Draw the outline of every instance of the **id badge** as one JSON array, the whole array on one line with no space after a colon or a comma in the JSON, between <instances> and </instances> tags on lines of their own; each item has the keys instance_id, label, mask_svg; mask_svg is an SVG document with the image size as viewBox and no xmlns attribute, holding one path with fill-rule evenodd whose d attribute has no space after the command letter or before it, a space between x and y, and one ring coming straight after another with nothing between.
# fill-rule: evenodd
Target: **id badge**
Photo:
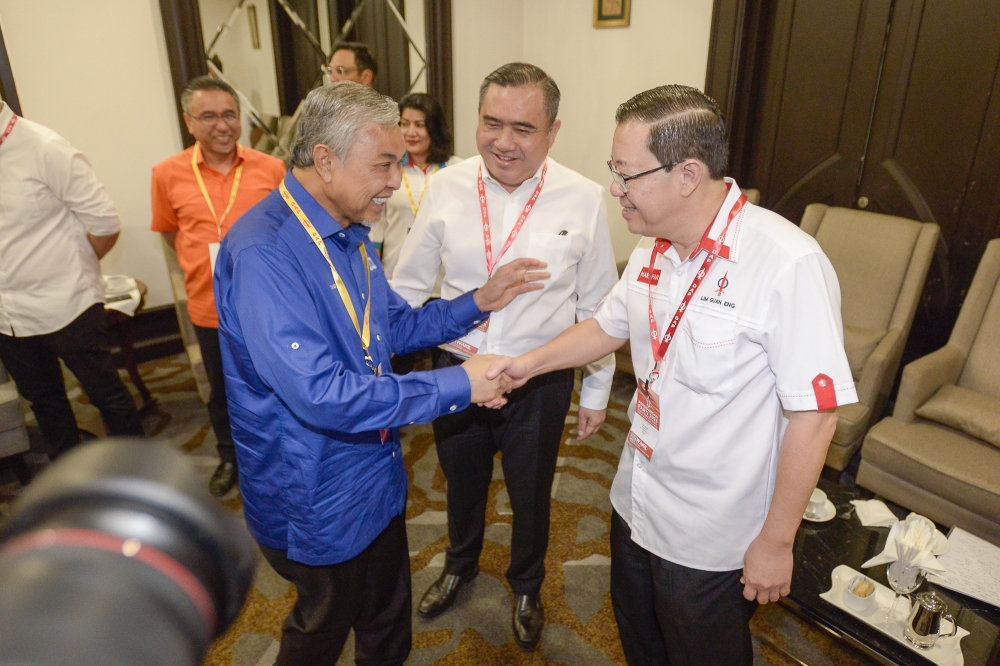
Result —
<instances>
[{"instance_id":1,"label":"id badge","mask_svg":"<svg viewBox=\"0 0 1000 666\"><path fill-rule=\"evenodd\" d=\"M644 382L637 380L638 388L634 421L627 437L627 442L648 460L652 458L658 439L658 433L660 422L659 396L654 392L645 390Z\"/></svg>"},{"instance_id":2,"label":"id badge","mask_svg":"<svg viewBox=\"0 0 1000 666\"><path fill-rule=\"evenodd\" d=\"M216 262L220 246L219 241L214 243L209 243L208 246L210 261L211 269L213 277L214 277Z\"/></svg>"},{"instance_id":3,"label":"id badge","mask_svg":"<svg viewBox=\"0 0 1000 666\"><path fill-rule=\"evenodd\" d=\"M466 359L478 353L484 343L489 326L489 319L487 318L480 323L477 327L463 337L441 346L459 356Z\"/></svg>"}]
</instances>

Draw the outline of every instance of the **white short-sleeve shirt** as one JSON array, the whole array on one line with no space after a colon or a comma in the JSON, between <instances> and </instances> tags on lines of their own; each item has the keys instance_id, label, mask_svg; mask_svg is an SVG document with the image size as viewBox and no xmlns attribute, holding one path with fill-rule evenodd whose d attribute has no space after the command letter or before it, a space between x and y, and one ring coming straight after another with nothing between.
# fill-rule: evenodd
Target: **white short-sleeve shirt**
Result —
<instances>
[{"instance_id":1,"label":"white short-sleeve shirt","mask_svg":"<svg viewBox=\"0 0 1000 666\"><path fill-rule=\"evenodd\" d=\"M659 557L684 566L707 571L741 570L745 552L762 528L773 493L780 445L788 420L785 412L816 410L835 396L838 406L858 401L843 343L839 285L835 271L815 239L775 213L747 203L732 222L718 259L713 263L683 317L651 389L658 394L661 413L657 443L650 462L626 444L611 491L612 504L631 528L633 541ZM714 242L726 225L729 213L741 192L729 178L730 192L701 246L684 262L672 246L655 263L662 272L655 287L639 281L640 270L649 265L654 239L644 239L633 252L626 271L594 316L604 331L612 336L630 339L636 376L645 379L654 366L648 311L650 295L660 337L676 311ZM819 399L813 382L822 382ZM634 397L628 415L634 420Z\"/></svg>"}]
</instances>

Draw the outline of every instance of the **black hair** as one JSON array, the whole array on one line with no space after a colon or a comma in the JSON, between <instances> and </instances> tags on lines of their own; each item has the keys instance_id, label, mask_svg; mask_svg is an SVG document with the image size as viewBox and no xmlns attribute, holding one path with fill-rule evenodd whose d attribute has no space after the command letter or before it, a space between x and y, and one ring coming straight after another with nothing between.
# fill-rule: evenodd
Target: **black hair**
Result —
<instances>
[{"instance_id":1,"label":"black hair","mask_svg":"<svg viewBox=\"0 0 1000 666\"><path fill-rule=\"evenodd\" d=\"M711 179L723 179L728 163L728 144L725 124L720 107L715 101L696 88L679 85L665 85L638 94L619 106L616 115L617 124L633 121L651 124L647 147L662 165L675 165L689 158L696 159L707 165Z\"/></svg>"},{"instance_id":2,"label":"black hair","mask_svg":"<svg viewBox=\"0 0 1000 666\"><path fill-rule=\"evenodd\" d=\"M400 115L408 107L422 112L425 116L426 129L430 138L430 151L427 160L432 163L446 162L452 155L452 137L441 105L436 99L425 93L412 93L402 98L399 103Z\"/></svg>"}]
</instances>

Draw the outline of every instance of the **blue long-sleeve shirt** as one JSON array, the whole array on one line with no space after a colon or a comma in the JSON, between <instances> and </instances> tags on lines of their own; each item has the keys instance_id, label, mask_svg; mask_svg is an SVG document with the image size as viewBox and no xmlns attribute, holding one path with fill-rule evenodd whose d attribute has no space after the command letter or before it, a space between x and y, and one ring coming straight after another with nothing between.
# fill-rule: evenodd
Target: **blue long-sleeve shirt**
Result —
<instances>
[{"instance_id":1,"label":"blue long-sleeve shirt","mask_svg":"<svg viewBox=\"0 0 1000 666\"><path fill-rule=\"evenodd\" d=\"M240 473L240 483L247 526L260 544L287 550L290 559L312 565L340 563L358 555L405 507L407 482L397 427L467 408L472 393L468 377L461 367L398 376L391 374L390 357L462 337L485 316L475 305L471 292L451 301L436 301L414 310L388 286L364 225L341 226L307 193L290 172L284 183L318 231L351 296L359 322L363 322L366 299L371 298L371 357L386 372L377 378L366 364L361 342L333 280L328 264L276 189L239 219L224 239L217 258L215 288L227 396ZM363 242L369 257L371 293L367 292L364 264L359 247ZM389 439L383 444L379 429L391 428Z\"/></svg>"}]
</instances>

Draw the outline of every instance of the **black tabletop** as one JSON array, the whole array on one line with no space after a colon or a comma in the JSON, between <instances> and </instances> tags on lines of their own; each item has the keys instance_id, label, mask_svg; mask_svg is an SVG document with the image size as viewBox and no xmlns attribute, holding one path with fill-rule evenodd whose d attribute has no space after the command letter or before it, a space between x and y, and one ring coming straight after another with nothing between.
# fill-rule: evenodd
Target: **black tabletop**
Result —
<instances>
[{"instance_id":1,"label":"black tabletop","mask_svg":"<svg viewBox=\"0 0 1000 666\"><path fill-rule=\"evenodd\" d=\"M827 523L811 523L804 521L797 534L795 548L795 566L790 596L783 603L813 621L842 636L848 641L883 663L923 666L932 662L822 599L818 595L831 589L831 572L837 566L843 564L861 572L860 565L883 550L889 532L888 528L862 527L849 500L870 498L873 494L860 489L855 490L821 479L819 486L836 506L838 515ZM947 602L949 611L956 619L959 625L971 633L960 641L966 666L985 665L1000 666L1000 609L956 592L925 582L918 591L933 589ZM886 586L886 564L864 570L865 574ZM887 502L888 506L901 518L905 517L906 511Z\"/></svg>"}]
</instances>

